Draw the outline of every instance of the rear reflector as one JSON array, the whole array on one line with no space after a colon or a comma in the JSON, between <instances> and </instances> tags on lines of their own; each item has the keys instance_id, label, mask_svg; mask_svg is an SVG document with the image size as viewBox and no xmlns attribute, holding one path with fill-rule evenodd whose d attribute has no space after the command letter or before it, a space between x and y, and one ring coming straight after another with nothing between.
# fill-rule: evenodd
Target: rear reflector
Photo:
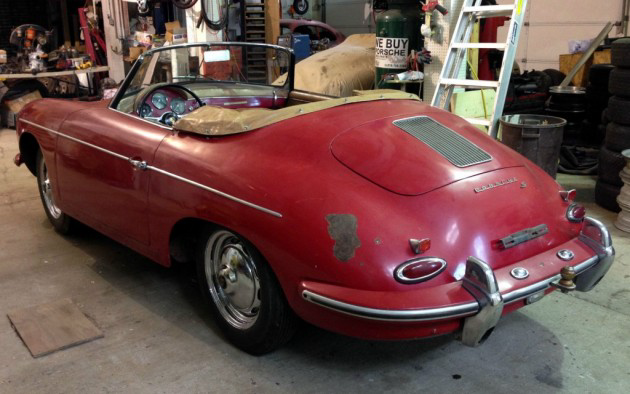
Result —
<instances>
[{"instance_id":1,"label":"rear reflector","mask_svg":"<svg viewBox=\"0 0 630 394\"><path fill-rule=\"evenodd\" d=\"M412 251L416 254L420 254L425 252L429 250L431 245L431 242L429 238L425 238L420 240L416 239L410 239L409 241Z\"/></svg>"},{"instance_id":2,"label":"rear reflector","mask_svg":"<svg viewBox=\"0 0 630 394\"><path fill-rule=\"evenodd\" d=\"M577 193L575 189L570 189L572 190L564 191L560 191L559 193L562 200L566 202L570 202L574 201Z\"/></svg>"},{"instance_id":3,"label":"rear reflector","mask_svg":"<svg viewBox=\"0 0 630 394\"><path fill-rule=\"evenodd\" d=\"M406 284L410 284L419 283L430 279L436 276L446 268L447 264L444 260L436 257L425 257L427 258L416 259L403 263L395 269L394 274L395 279L400 282Z\"/></svg>"}]
</instances>

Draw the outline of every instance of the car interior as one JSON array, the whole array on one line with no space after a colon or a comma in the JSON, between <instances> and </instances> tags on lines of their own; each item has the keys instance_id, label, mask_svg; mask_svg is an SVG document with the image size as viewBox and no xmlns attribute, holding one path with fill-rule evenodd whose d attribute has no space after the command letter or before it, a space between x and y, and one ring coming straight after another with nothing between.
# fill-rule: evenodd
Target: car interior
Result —
<instances>
[{"instance_id":1,"label":"car interior","mask_svg":"<svg viewBox=\"0 0 630 394\"><path fill-rule=\"evenodd\" d=\"M154 122L169 126L201 107L206 106L241 111L249 109L275 110L289 106L330 99L335 97L314 93L292 90L290 86L291 53L281 48L224 43L214 46L198 46L170 48L149 53L139 59L139 63L131 80L122 85L120 95L111 102L113 109Z\"/></svg>"}]
</instances>

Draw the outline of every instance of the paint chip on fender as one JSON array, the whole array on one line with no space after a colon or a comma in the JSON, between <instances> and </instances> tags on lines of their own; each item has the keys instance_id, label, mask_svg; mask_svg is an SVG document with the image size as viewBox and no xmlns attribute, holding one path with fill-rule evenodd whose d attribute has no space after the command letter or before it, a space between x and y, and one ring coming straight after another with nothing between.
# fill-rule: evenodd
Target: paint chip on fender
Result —
<instances>
[{"instance_id":1,"label":"paint chip on fender","mask_svg":"<svg viewBox=\"0 0 630 394\"><path fill-rule=\"evenodd\" d=\"M355 250L362 245L357 234L358 222L356 216L351 214L330 214L325 217L328 223L328 232L330 236L335 242L333 249L333 253L337 259L343 262L347 261L355 256Z\"/></svg>"}]
</instances>

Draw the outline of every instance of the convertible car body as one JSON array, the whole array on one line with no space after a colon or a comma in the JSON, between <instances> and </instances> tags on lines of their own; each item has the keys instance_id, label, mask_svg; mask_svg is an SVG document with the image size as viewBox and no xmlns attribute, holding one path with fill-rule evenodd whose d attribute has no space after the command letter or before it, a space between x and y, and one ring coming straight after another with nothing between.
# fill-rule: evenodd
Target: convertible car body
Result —
<instances>
[{"instance_id":1,"label":"convertible car body","mask_svg":"<svg viewBox=\"0 0 630 394\"><path fill-rule=\"evenodd\" d=\"M28 104L19 115L17 128L20 150L14 162L25 165L35 175L46 213L58 232L69 232L77 219L163 265L192 262L197 265L202 290L222 329L233 343L254 355L271 351L289 339L299 318L330 330L361 338L410 339L460 332L463 343L474 346L485 340L503 315L536 301L554 289L588 291L599 282L613 262L614 252L608 231L599 221L585 216L584 208L574 202L575 192L564 190L537 166L484 134L459 117L427 105L410 94L373 91L346 98L334 98L292 90L294 60L290 50L274 46L221 43L177 46L148 51L136 62L113 101L90 102L44 99ZM257 57L268 66L263 76L248 73L247 64Z\"/></svg>"}]
</instances>

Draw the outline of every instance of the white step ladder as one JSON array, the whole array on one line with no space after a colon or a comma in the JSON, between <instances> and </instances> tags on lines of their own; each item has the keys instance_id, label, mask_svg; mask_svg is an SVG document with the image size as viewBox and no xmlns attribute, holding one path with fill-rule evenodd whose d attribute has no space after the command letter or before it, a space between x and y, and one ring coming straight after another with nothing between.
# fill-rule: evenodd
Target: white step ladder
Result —
<instances>
[{"instance_id":1,"label":"white step ladder","mask_svg":"<svg viewBox=\"0 0 630 394\"><path fill-rule=\"evenodd\" d=\"M448 111L454 87L459 87L475 89L496 89L496 95L490 120L469 118L465 119L471 123L488 127L488 132L493 138L497 138L500 115L502 115L519 37L523 24L527 0L516 0L514 4L480 6L482 0L465 0L447 53L431 105ZM498 81L489 81L465 79L459 79L458 77L462 64L465 60L468 49L496 49L504 51L501 69ZM511 17L506 43L469 43L476 20L482 18L499 17L500 16L507 16Z\"/></svg>"}]
</instances>

